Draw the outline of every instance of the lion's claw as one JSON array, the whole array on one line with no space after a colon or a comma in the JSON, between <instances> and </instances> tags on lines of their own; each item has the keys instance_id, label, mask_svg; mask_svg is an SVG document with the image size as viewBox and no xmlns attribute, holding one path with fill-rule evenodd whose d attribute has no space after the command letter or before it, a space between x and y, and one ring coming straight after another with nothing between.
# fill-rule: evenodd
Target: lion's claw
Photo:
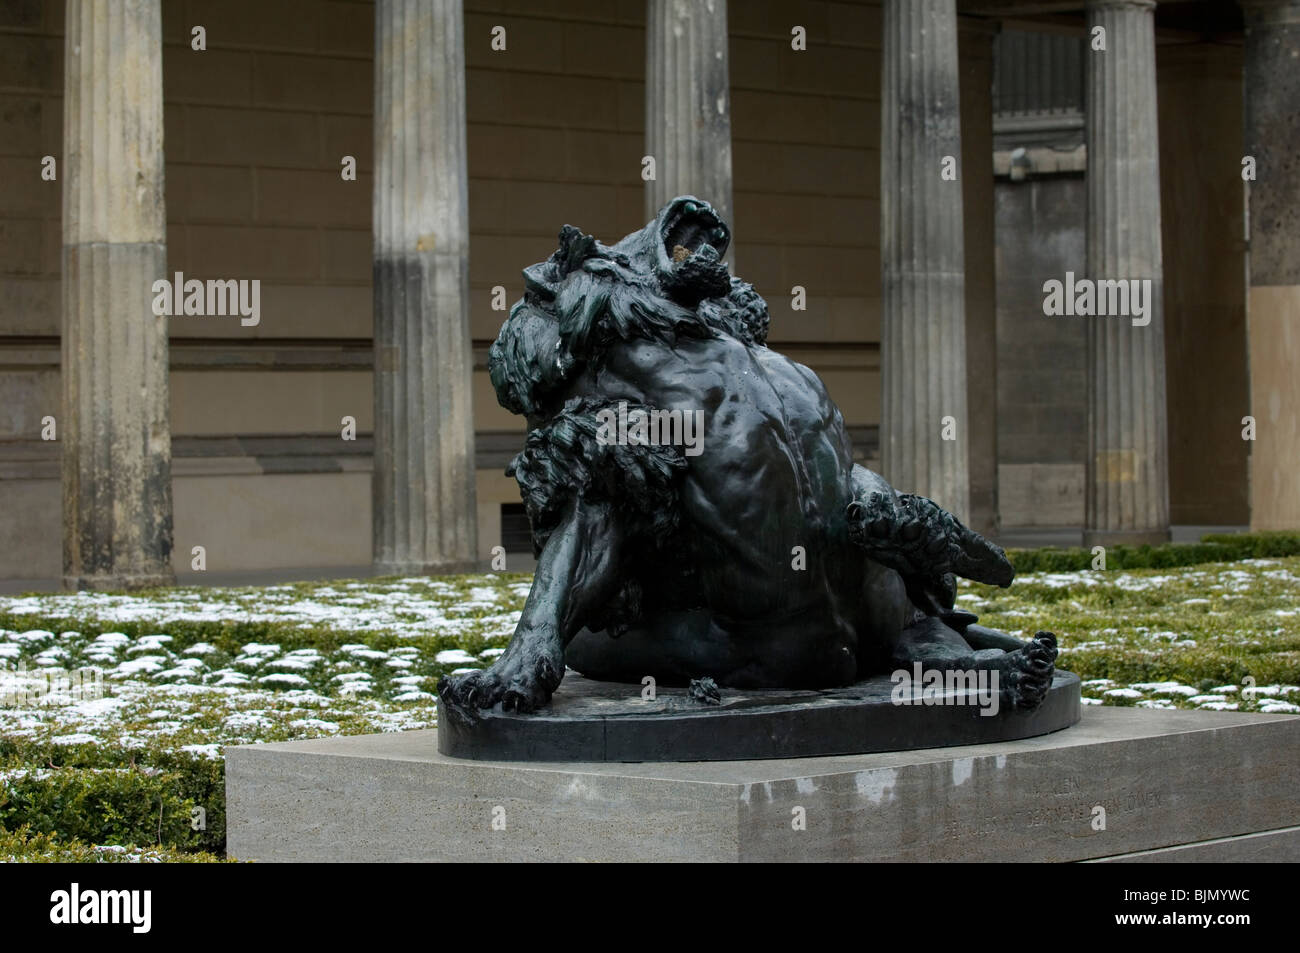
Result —
<instances>
[{"instance_id":1,"label":"lion's claw","mask_svg":"<svg viewBox=\"0 0 1300 953\"><path fill-rule=\"evenodd\" d=\"M1054 663L1058 653L1056 638L1051 632L1039 632L1023 648L1010 654L1009 660L1012 664L1007 672L1007 689L1012 703L1016 708L1031 709L1038 707L1046 696L1054 675Z\"/></svg>"},{"instance_id":2,"label":"lion's claw","mask_svg":"<svg viewBox=\"0 0 1300 953\"><path fill-rule=\"evenodd\" d=\"M468 721L475 720L477 711L491 709L500 704L503 711L530 713L547 704L562 678L563 667L548 656L521 650L512 652L508 649L490 668L441 678L438 685L438 693L448 711Z\"/></svg>"}]
</instances>

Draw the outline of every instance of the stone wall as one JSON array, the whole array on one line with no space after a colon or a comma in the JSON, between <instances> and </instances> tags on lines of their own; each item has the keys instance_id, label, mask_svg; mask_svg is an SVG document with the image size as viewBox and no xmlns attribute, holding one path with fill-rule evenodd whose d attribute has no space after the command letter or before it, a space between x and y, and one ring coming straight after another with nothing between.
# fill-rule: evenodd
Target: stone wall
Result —
<instances>
[{"instance_id":1,"label":"stone wall","mask_svg":"<svg viewBox=\"0 0 1300 953\"><path fill-rule=\"evenodd\" d=\"M177 0L163 4L168 269L192 277L261 279L261 323L245 328L234 318L173 317L171 375L176 569L186 574L192 545L205 545L209 571L370 562L369 459L339 437L341 417L354 416L363 443L371 429L371 233L373 5L362 0ZM879 9L875 2L748 1L730 5L736 260L773 308L772 342L822 373L866 457L872 453L879 412ZM481 549L499 541L500 504L519 501L516 486L500 472L522 423L497 406L485 369L486 349L506 315L491 309L491 289L502 284L511 302L522 292L521 267L550 255L560 225L568 221L611 241L643 224L644 4L641 0L466 0L466 35L471 253L471 322L477 367L474 386ZM40 180L40 157L62 155L63 2L0 0L0 399L0 578L53 579L60 574L59 446L39 440L42 417L60 412L60 182ZM813 53L790 50L790 28L805 26ZM807 288L807 311L790 310L790 287ZM490 50L491 28L507 26L507 51ZM356 157L356 181L340 178L343 156ZM191 28L206 29L207 50L191 50Z\"/></svg>"},{"instance_id":2,"label":"stone wall","mask_svg":"<svg viewBox=\"0 0 1300 953\"><path fill-rule=\"evenodd\" d=\"M1087 412L1085 330L1083 319L1044 316L1042 283L1049 277L1062 278L1068 269L1081 276L1086 268L1084 182L1080 174L1039 176L1018 182L1000 178L995 188L997 233L998 454L999 500L1003 526L1077 526L1082 524Z\"/></svg>"}]
</instances>

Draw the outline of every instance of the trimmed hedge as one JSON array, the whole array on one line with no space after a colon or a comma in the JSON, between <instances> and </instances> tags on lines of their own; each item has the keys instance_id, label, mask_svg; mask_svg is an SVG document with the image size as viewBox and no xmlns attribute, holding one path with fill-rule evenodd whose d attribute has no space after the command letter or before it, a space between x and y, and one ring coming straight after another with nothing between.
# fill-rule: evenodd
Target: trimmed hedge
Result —
<instances>
[{"instance_id":1,"label":"trimmed hedge","mask_svg":"<svg viewBox=\"0 0 1300 953\"><path fill-rule=\"evenodd\" d=\"M1205 535L1199 543L1131 546L1121 545L1105 547L1106 569L1160 569L1257 558L1276 558L1300 555L1300 532L1275 531L1271 532ZM1006 553L1018 573L1091 570L1094 558L1090 549L1079 548L1049 548L1038 549L1013 549Z\"/></svg>"},{"instance_id":2,"label":"trimmed hedge","mask_svg":"<svg viewBox=\"0 0 1300 953\"><path fill-rule=\"evenodd\" d=\"M0 862L55 863L129 863L152 862L189 863L217 863L228 862L226 858L208 852L186 852L167 847L151 848L98 848L83 841L30 831L26 826L12 832L0 829Z\"/></svg>"},{"instance_id":3,"label":"trimmed hedge","mask_svg":"<svg viewBox=\"0 0 1300 953\"><path fill-rule=\"evenodd\" d=\"M98 844L155 845L193 850L200 846L199 834L191 830L191 811L195 802L177 795L175 779L165 772L149 773L139 768L89 770L64 768L41 771L0 783L0 828L12 830L22 826L34 833L47 834Z\"/></svg>"},{"instance_id":4,"label":"trimmed hedge","mask_svg":"<svg viewBox=\"0 0 1300 953\"><path fill-rule=\"evenodd\" d=\"M57 833L90 842L221 852L225 847L224 759L213 759L155 745L125 752L113 745L54 746L19 738L0 738L0 830L14 830L25 826L35 833ZM39 774L12 776L14 768L40 766ZM203 823L193 830L192 811L201 807Z\"/></svg>"}]
</instances>

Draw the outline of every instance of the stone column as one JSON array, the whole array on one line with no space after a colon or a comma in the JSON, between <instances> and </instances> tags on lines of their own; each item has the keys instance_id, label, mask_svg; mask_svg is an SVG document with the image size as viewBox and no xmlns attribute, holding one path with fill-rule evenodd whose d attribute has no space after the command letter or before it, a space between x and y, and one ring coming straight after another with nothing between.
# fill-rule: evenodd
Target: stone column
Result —
<instances>
[{"instance_id":1,"label":"stone column","mask_svg":"<svg viewBox=\"0 0 1300 953\"><path fill-rule=\"evenodd\" d=\"M736 233L733 211L727 17L727 0L647 0L646 152L656 160L656 180L646 182L646 219L677 195L690 194L709 202Z\"/></svg>"},{"instance_id":2,"label":"stone column","mask_svg":"<svg viewBox=\"0 0 1300 953\"><path fill-rule=\"evenodd\" d=\"M1245 74L1245 155L1255 158L1256 177L1249 187L1249 264L1248 323L1251 403L1248 413L1256 418L1256 438L1251 447L1251 525L1254 530L1300 529L1300 366L1300 2L1294 0L1241 3L1246 15Z\"/></svg>"},{"instance_id":3,"label":"stone column","mask_svg":"<svg viewBox=\"0 0 1300 953\"><path fill-rule=\"evenodd\" d=\"M961 169L956 0L884 0L883 11L881 182L882 328L882 468L887 479L900 490L929 497L964 520L969 517L969 434L968 430L962 177L967 174L988 174L989 168ZM956 178L944 177L945 168L955 170Z\"/></svg>"},{"instance_id":4,"label":"stone column","mask_svg":"<svg viewBox=\"0 0 1300 953\"><path fill-rule=\"evenodd\" d=\"M1077 318L1087 322L1089 446L1085 480L1085 545L1158 543L1169 539L1168 474L1160 198L1153 0L1089 0L1086 49L1087 223L1086 229L1088 277L1095 280L1150 279L1149 323L1138 326L1127 316L1097 316ZM1099 26L1105 29L1105 51L1092 49L1092 31Z\"/></svg>"},{"instance_id":5,"label":"stone column","mask_svg":"<svg viewBox=\"0 0 1300 953\"><path fill-rule=\"evenodd\" d=\"M375 105L374 250L375 444L373 478L373 555L376 574L468 571L476 566L477 546L474 428L471 402L472 356L468 316L468 232L463 14L460 0L380 0L376 5Z\"/></svg>"},{"instance_id":6,"label":"stone column","mask_svg":"<svg viewBox=\"0 0 1300 953\"><path fill-rule=\"evenodd\" d=\"M161 16L160 0L69 0L66 7L63 190L62 471L65 587L115 589L171 584L172 504L168 377L168 317L153 314L153 282L166 277Z\"/></svg>"}]
</instances>

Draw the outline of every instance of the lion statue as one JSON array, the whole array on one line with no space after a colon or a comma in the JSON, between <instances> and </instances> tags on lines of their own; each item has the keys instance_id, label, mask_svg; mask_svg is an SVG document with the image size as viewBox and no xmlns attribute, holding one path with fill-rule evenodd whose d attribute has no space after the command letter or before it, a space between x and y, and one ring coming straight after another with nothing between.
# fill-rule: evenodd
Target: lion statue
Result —
<instances>
[{"instance_id":1,"label":"lion statue","mask_svg":"<svg viewBox=\"0 0 1300 953\"><path fill-rule=\"evenodd\" d=\"M954 608L955 575L1006 587L1015 574L1003 551L926 498L896 492L880 475L854 463L841 414L815 372L766 347L769 311L751 285L731 277L723 260L731 232L707 202L686 195L672 200L649 224L610 247L566 224L549 260L524 269L526 289L490 350L489 370L500 404L528 421L526 445L506 469L519 483L539 561L513 640L491 667L441 679L438 688L444 711L471 722L486 707L530 713L547 704L569 668L594 679L748 689L837 687L918 663L934 671L996 671L1003 699L1020 708L1037 707L1051 683L1057 650L1054 635L1041 631L1029 642L977 625L977 616Z\"/></svg>"}]
</instances>

